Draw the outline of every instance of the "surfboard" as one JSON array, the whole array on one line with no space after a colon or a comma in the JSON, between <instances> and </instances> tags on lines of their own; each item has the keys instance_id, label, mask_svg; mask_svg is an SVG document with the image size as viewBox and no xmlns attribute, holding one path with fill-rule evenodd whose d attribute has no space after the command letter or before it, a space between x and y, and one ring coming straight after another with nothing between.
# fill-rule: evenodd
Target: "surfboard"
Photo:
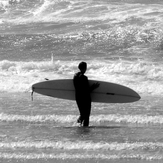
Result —
<instances>
[{"instance_id":1,"label":"surfboard","mask_svg":"<svg viewBox=\"0 0 163 163\"><path fill-rule=\"evenodd\" d=\"M138 93L133 90L129 88L118 84L107 82L101 81L89 80L89 84L91 85L97 82L101 85L91 93L92 102L105 103L128 103L137 101L141 98ZM58 80L50 80L37 83L32 85L32 91L43 95L50 96L55 98L59 98L69 100L75 100L75 90L72 79L62 79Z\"/></svg>"}]
</instances>

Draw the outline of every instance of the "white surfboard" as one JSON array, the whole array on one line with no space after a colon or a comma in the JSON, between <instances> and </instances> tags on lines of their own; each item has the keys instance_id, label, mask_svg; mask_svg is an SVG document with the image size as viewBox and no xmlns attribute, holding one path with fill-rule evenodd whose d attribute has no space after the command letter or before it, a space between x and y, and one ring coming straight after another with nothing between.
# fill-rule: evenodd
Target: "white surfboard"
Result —
<instances>
[{"instance_id":1,"label":"white surfboard","mask_svg":"<svg viewBox=\"0 0 163 163\"><path fill-rule=\"evenodd\" d=\"M133 90L127 87L117 84L101 81L88 80L90 85L97 82L101 85L91 93L92 102L109 103L126 103L138 101L140 98L140 96ZM32 91L40 94L57 98L65 99L70 100L75 100L75 90L72 79L62 79L58 80L50 80L42 82L37 83L33 85L32 86Z\"/></svg>"}]
</instances>

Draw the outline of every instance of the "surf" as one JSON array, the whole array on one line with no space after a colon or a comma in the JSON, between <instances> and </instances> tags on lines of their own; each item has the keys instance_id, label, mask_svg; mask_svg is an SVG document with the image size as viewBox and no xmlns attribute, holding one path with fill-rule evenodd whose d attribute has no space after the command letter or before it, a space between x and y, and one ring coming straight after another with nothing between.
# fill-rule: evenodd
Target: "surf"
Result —
<instances>
[{"instance_id":1,"label":"surf","mask_svg":"<svg viewBox=\"0 0 163 163\"><path fill-rule=\"evenodd\" d=\"M96 159L105 160L113 160L128 159L151 160L162 160L163 158L161 154L161 150L163 147L162 143L146 142L142 142L128 143L130 142L122 143L115 142L109 143L103 142L97 143L81 141L76 142L66 141L58 141L54 142L46 141L33 142L31 141L27 142L23 141L19 141L21 142L0 143L0 149L7 150L9 151L0 152L0 158L2 159L31 160L41 160L39 159L48 160L54 159L61 160L71 160L73 161L74 159L81 160L88 160L93 159L98 160ZM21 150L28 150L27 151L26 153L21 152ZM15 150L19 150L18 149L20 150L19 152L15 152ZM153 153L153 152L157 151L157 154ZM85 154L85 149L87 152L87 154ZM60 152L61 149L64 152ZM148 153L150 150L150 156ZM53 154L52 152L48 151L53 151Z\"/></svg>"},{"instance_id":2,"label":"surf","mask_svg":"<svg viewBox=\"0 0 163 163\"><path fill-rule=\"evenodd\" d=\"M137 1L138 0L130 1L123 1L119 0L115 1L99 1L101 2L93 1L89 1L59 0L55 1L51 0L39 0L35 1L19 0L4 0L0 2L0 10L2 14L0 18L0 21L3 28L2 28L1 32L4 33L4 29L9 32L13 31L17 33L24 30L23 26L29 29L25 32L33 32L33 31L42 33L46 32L50 29L49 27L53 28L57 29L57 25L55 28L55 25L68 23L67 26L69 26L69 23L73 23L72 26L73 27L77 26L77 30L82 24L85 24L85 29L94 29L99 26L103 29L106 29L110 26L115 26L116 24L124 26L127 24L135 26L146 26L147 28L151 26L152 22L160 22L155 24L158 28L161 27L162 23L161 13L162 9L162 4L160 1L150 2L145 1L147 0ZM8 29L7 24L10 24L10 29ZM149 4L145 6L147 8L143 9L145 4ZM43 26L40 29L40 23ZM155 12L156 10L161 12ZM30 30L31 26L33 28ZM153 16L153 19L150 17Z\"/></svg>"},{"instance_id":3,"label":"surf","mask_svg":"<svg viewBox=\"0 0 163 163\"><path fill-rule=\"evenodd\" d=\"M159 125L163 124L163 116L161 115L138 115L126 115L110 114L106 115L100 114L98 115L92 115L90 118L91 123L98 125L101 123L110 122L111 122L119 124L131 124L149 125ZM47 114L48 115L27 115L9 114L1 113L0 116L0 121L3 122L17 122L36 123L36 124L38 123L42 124L47 123L51 123L55 122L59 125L60 124L68 124L70 125L75 123L75 120L79 117L75 115L54 115L56 114L51 115Z\"/></svg>"},{"instance_id":4,"label":"surf","mask_svg":"<svg viewBox=\"0 0 163 163\"><path fill-rule=\"evenodd\" d=\"M113 61L109 60L104 61L97 60L99 61L93 60L94 61L89 60L87 61L88 65L88 69L87 76L91 79L98 80L102 80L115 83L125 85L123 86L128 86L133 89L139 93L142 93L147 95L150 94L157 95L162 94L163 89L161 84L162 80L163 73L162 68L162 64L152 62L136 61L124 61L120 59L115 61L113 57ZM77 66L79 61L67 61L57 60L56 62L54 58L50 60L40 61L31 61L27 62L23 61L20 62L16 61L12 61L6 60L0 61L0 66L1 72L0 71L1 78L0 92L31 92L32 90L31 88L34 83L43 81L47 78L51 79L62 79L66 77L68 79L72 79L74 73L78 71ZM137 81L139 84L138 86Z\"/></svg>"},{"instance_id":5,"label":"surf","mask_svg":"<svg viewBox=\"0 0 163 163\"><path fill-rule=\"evenodd\" d=\"M92 159L96 161L98 159L100 159L100 161L113 160L130 159L136 159L148 161L153 161L157 160L158 161L163 159L162 155L156 155L148 156L145 154L122 154L117 156L117 153L116 155L112 154L113 155L101 154L89 154L91 155L85 154L68 154L64 153L56 154L53 153L49 154L41 153L43 154L35 154L37 153L32 154L16 153L9 153L1 152L0 154L0 158L10 160L10 159L23 160L38 160L42 159L47 161L48 160L53 160L53 159L58 161L59 160L71 160L71 162L72 162L77 159L78 160L86 160L90 161L90 158L92 161Z\"/></svg>"},{"instance_id":6,"label":"surf","mask_svg":"<svg viewBox=\"0 0 163 163\"><path fill-rule=\"evenodd\" d=\"M54 142L45 140L47 141L38 141L40 142L32 141L34 142L30 141L26 142L27 141L11 142L7 143L5 142L1 142L0 145L0 150L1 148L10 149L21 148L30 150L33 149L61 149L69 151L72 150L94 150L111 151L115 151L132 150L139 150L145 148L150 148L147 150L153 150L159 148L160 148L160 151L163 147L163 144L160 142L154 143L156 142L136 142L132 143L128 142L123 143L113 142L109 143L105 142L94 143L90 141L74 141L76 142L70 141L58 141Z\"/></svg>"}]
</instances>

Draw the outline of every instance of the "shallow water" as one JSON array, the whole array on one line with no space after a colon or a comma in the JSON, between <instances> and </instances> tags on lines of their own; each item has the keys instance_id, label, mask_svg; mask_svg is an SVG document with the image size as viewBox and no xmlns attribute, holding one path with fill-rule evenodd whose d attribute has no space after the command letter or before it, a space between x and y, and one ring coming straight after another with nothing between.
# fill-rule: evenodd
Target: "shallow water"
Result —
<instances>
[{"instance_id":1,"label":"shallow water","mask_svg":"<svg viewBox=\"0 0 163 163\"><path fill-rule=\"evenodd\" d=\"M136 161L141 162L147 161L154 162L162 162L162 155L163 141L162 126L163 121L162 110L162 101L157 97L143 97L139 102L127 104L107 104L93 103L92 108L92 114L90 120L90 127L86 128L78 127L76 120L78 116L78 110L74 101L60 100L35 94L34 95L34 101L31 101L30 94L25 93L17 94L15 93L11 94L5 93L7 94L1 94L1 110L0 119L1 123L0 128L1 132L0 137L0 159L9 162L44 162L45 160L49 162L57 161L62 162L71 162L75 161L82 162L126 162L124 161L132 162Z\"/></svg>"}]
</instances>

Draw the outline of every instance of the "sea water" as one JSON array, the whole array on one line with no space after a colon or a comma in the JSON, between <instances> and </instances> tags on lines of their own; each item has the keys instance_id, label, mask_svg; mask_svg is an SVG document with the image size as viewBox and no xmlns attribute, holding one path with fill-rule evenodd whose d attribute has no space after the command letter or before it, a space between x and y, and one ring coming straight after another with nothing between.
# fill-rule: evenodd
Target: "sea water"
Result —
<instances>
[{"instance_id":1,"label":"sea water","mask_svg":"<svg viewBox=\"0 0 163 163\"><path fill-rule=\"evenodd\" d=\"M163 0L157 0L48 0L0 0L0 115L0 162L4 163L8 162L17 163L45 163L64 162L68 163L79 162L83 163L87 162L146 163L146 162L159 163L163 161L163 59ZM88 69L86 73L89 79L100 80L120 84L131 88L140 94L141 100L133 103L123 104L114 104L92 103L92 109L89 128L78 127L76 121L79 115L78 109L75 102L66 100L52 98L34 93L32 102L31 95L31 88L32 84L43 81L47 78L50 79L56 79L73 78L74 73L78 71L77 67L80 61L86 61L88 65Z\"/></svg>"}]
</instances>

